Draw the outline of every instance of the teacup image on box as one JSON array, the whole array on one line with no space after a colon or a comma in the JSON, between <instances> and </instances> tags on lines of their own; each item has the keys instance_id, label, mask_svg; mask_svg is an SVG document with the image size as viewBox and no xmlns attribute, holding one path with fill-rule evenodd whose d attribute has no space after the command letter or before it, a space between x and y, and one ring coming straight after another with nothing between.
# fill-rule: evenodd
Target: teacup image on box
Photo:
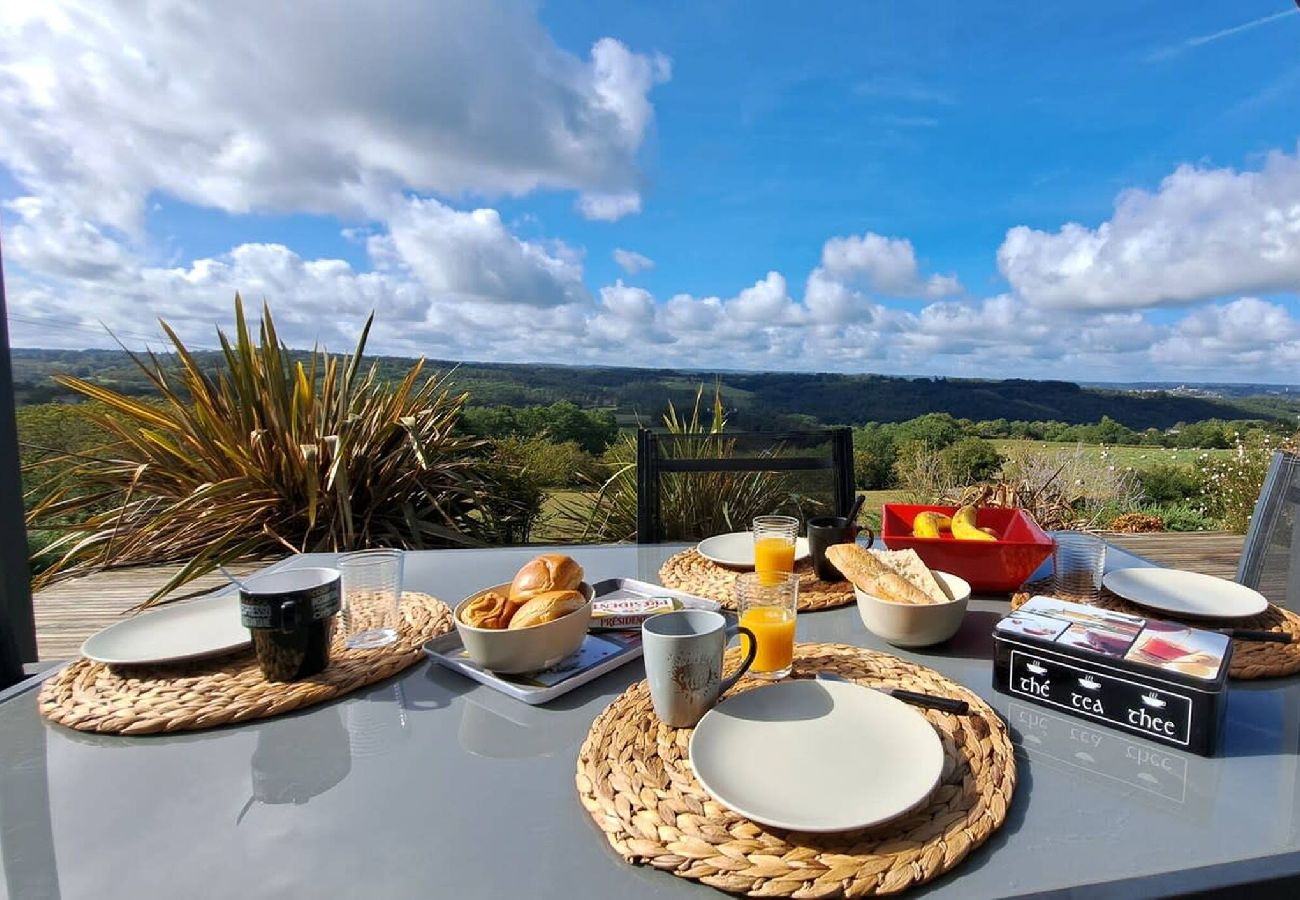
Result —
<instances>
[{"instance_id":1,"label":"teacup image on box","mask_svg":"<svg viewBox=\"0 0 1300 900\"><path fill-rule=\"evenodd\" d=\"M995 625L994 688L1001 692L1129 733L1202 755L1214 755L1218 743L1226 697L1226 681L1233 646L1227 635L1170 622L1119 614L1050 597L1035 597Z\"/></svg>"}]
</instances>

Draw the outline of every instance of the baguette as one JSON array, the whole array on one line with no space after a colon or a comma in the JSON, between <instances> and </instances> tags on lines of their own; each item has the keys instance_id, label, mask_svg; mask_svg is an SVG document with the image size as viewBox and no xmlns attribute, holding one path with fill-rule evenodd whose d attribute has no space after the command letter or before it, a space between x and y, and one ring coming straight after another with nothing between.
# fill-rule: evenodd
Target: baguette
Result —
<instances>
[{"instance_id":1,"label":"baguette","mask_svg":"<svg viewBox=\"0 0 1300 900\"><path fill-rule=\"evenodd\" d=\"M943 601L937 600L890 565L874 552L866 550L853 543L828 546L826 553L830 562L858 588L865 593L893 602L911 605L927 605ZM946 597L941 590L939 596Z\"/></svg>"},{"instance_id":2,"label":"baguette","mask_svg":"<svg viewBox=\"0 0 1300 900\"><path fill-rule=\"evenodd\" d=\"M896 550L871 551L876 557L896 571L926 594L932 603L944 603L955 599L948 591L945 584L925 565L914 549Z\"/></svg>"}]
</instances>

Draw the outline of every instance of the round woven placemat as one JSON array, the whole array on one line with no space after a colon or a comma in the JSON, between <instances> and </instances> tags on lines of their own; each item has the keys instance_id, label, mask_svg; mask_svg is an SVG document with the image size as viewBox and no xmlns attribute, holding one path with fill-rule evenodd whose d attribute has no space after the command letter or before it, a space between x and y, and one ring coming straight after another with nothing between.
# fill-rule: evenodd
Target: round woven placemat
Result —
<instances>
[{"instance_id":1,"label":"round woven placemat","mask_svg":"<svg viewBox=\"0 0 1300 900\"><path fill-rule=\"evenodd\" d=\"M1270 604L1266 611L1256 616L1223 624L1235 628L1281 632L1291 635L1293 641L1287 644L1233 640L1233 653L1229 667L1229 676L1234 679L1247 680L1285 676L1300 672L1300 615ZM1025 591L1012 596L1011 610L1017 609L1035 595L1055 596L1061 599L1093 605L1106 609L1146 618L1156 618L1201 628L1207 627L1207 622L1161 613L1156 613L1131 603L1104 589L1100 599L1095 601L1054 591L1050 582L1025 585Z\"/></svg>"},{"instance_id":2,"label":"round woven placemat","mask_svg":"<svg viewBox=\"0 0 1300 900\"><path fill-rule=\"evenodd\" d=\"M972 713L961 717L920 709L940 734L946 758L940 784L924 807L892 823L852 832L813 835L766 828L738 815L709 796L695 778L687 757L691 730L667 727L655 717L644 680L625 690L595 721L579 752L576 780L580 800L617 853L629 862L647 864L723 890L755 896L815 897L890 894L924 883L953 868L1004 823L1016 783L1016 762L1005 724L975 693L933 671L880 652L839 644L797 644L794 678L831 671L865 685L898 687L967 700ZM741 691L767 683L746 677L734 690ZM729 651L729 664L737 661L738 650Z\"/></svg>"},{"instance_id":3,"label":"round woven placemat","mask_svg":"<svg viewBox=\"0 0 1300 900\"><path fill-rule=\"evenodd\" d=\"M453 628L452 611L442 602L426 594L405 592L401 606L402 620L397 640L385 647L365 650L346 649L341 627L335 629L329 666L320 674L295 682L270 682L263 677L252 650L175 665L111 666L82 658L63 669L42 686L38 702L41 714L53 722L81 731L135 735L196 730L273 716L326 701L387 678L421 660L424 642ZM367 599L348 598L362 628L368 622L378 625L378 617L369 609Z\"/></svg>"},{"instance_id":4,"label":"round woven placemat","mask_svg":"<svg viewBox=\"0 0 1300 900\"><path fill-rule=\"evenodd\" d=\"M661 582L667 587L717 601L726 609L736 610L735 583L741 572L717 564L700 555L696 550L690 549L676 554L665 562L659 573ZM835 608L856 602L853 586L847 581L829 583L818 580L814 573L811 560L806 559L796 564L795 571L799 576L798 611L812 611Z\"/></svg>"}]
</instances>

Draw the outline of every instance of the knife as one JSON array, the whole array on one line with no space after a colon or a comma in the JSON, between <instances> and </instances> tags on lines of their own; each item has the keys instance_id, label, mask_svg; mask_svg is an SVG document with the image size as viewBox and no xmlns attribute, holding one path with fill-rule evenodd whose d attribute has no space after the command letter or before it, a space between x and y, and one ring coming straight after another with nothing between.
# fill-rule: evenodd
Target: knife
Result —
<instances>
[{"instance_id":1,"label":"knife","mask_svg":"<svg viewBox=\"0 0 1300 900\"><path fill-rule=\"evenodd\" d=\"M892 697L902 702L921 707L957 715L965 715L969 713L969 704L963 700L910 691L898 688L889 688L860 685L867 688ZM856 684L853 680L832 672L820 672L815 675L815 680L834 681Z\"/></svg>"},{"instance_id":2,"label":"knife","mask_svg":"<svg viewBox=\"0 0 1300 900\"><path fill-rule=\"evenodd\" d=\"M1259 630L1227 628L1220 631L1232 639L1249 642L1261 642L1290 643L1294 640L1290 633Z\"/></svg>"}]
</instances>

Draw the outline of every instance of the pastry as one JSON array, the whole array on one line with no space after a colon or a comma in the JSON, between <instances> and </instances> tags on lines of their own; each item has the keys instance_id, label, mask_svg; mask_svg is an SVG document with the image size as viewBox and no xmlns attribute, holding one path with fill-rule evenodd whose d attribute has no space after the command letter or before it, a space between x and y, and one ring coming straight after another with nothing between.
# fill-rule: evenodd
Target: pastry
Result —
<instances>
[{"instance_id":1,"label":"pastry","mask_svg":"<svg viewBox=\"0 0 1300 900\"><path fill-rule=\"evenodd\" d=\"M509 589L509 600L517 608L536 595L551 591L576 590L583 580L584 572L581 566L569 556L560 554L543 554L526 563L517 573Z\"/></svg>"},{"instance_id":2,"label":"pastry","mask_svg":"<svg viewBox=\"0 0 1300 900\"><path fill-rule=\"evenodd\" d=\"M519 608L510 619L508 628L513 630L543 624L562 617L579 609L586 601L582 594L574 590L558 590L536 594Z\"/></svg>"},{"instance_id":3,"label":"pastry","mask_svg":"<svg viewBox=\"0 0 1300 900\"><path fill-rule=\"evenodd\" d=\"M504 596L492 590L468 602L459 614L462 622L473 627L491 629L506 629L517 607Z\"/></svg>"}]
</instances>

